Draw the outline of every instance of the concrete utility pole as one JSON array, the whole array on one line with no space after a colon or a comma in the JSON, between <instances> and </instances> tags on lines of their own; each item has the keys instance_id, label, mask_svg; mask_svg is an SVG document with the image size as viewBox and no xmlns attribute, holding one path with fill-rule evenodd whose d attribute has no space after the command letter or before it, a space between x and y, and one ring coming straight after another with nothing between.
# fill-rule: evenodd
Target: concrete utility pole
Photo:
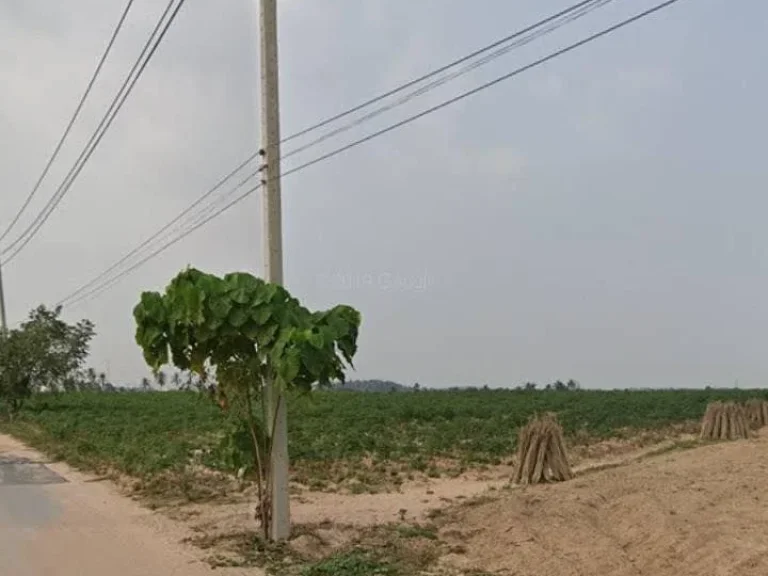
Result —
<instances>
[{"instance_id":1,"label":"concrete utility pole","mask_svg":"<svg viewBox=\"0 0 768 576\"><path fill-rule=\"evenodd\" d=\"M277 9L276 0L260 0L261 127L262 151L264 170L262 205L263 220L265 281L278 284L283 284L282 228L281 213L279 89L277 30ZM287 539L290 535L290 508L288 484L289 465L287 431L287 411L283 395L273 382L268 382L266 392L268 421L267 426L271 429L274 415L274 429L270 430L273 444L271 461L272 481L271 505L272 539L278 541Z\"/></svg>"},{"instance_id":2,"label":"concrete utility pole","mask_svg":"<svg viewBox=\"0 0 768 576\"><path fill-rule=\"evenodd\" d=\"M7 322L5 304L4 294L3 287L2 264L0 264L0 337L4 336L7 332Z\"/></svg>"}]
</instances>

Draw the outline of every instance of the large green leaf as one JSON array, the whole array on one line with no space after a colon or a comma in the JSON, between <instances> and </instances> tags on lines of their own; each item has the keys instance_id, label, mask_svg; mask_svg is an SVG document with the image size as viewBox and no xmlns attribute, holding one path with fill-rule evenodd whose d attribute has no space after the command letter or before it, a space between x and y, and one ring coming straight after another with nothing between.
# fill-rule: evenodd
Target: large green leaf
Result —
<instances>
[{"instance_id":1,"label":"large green leaf","mask_svg":"<svg viewBox=\"0 0 768 576\"><path fill-rule=\"evenodd\" d=\"M158 327L154 325L148 325L142 332L140 345L145 346L154 346L157 342L163 335L163 331Z\"/></svg>"},{"instance_id":2,"label":"large green leaf","mask_svg":"<svg viewBox=\"0 0 768 576\"><path fill-rule=\"evenodd\" d=\"M247 273L230 273L224 279L228 293L234 302L241 304L253 303L265 283L263 281Z\"/></svg>"},{"instance_id":3,"label":"large green leaf","mask_svg":"<svg viewBox=\"0 0 768 576\"><path fill-rule=\"evenodd\" d=\"M300 350L295 347L288 350L286 354L283 357L283 361L280 367L279 372L282 379L286 384L290 384L297 376L301 367L301 359Z\"/></svg>"},{"instance_id":4,"label":"large green leaf","mask_svg":"<svg viewBox=\"0 0 768 576\"><path fill-rule=\"evenodd\" d=\"M135 309L134 314L139 316L143 319L151 319L156 322L163 322L166 317L164 305L162 296L156 292L145 292L141 294L139 305Z\"/></svg>"},{"instance_id":5,"label":"large green leaf","mask_svg":"<svg viewBox=\"0 0 768 576\"><path fill-rule=\"evenodd\" d=\"M228 320L229 324L234 327L239 329L247 322L250 320L250 315L248 309L245 307L240 306L236 307L233 307L229 315Z\"/></svg>"},{"instance_id":6,"label":"large green leaf","mask_svg":"<svg viewBox=\"0 0 768 576\"><path fill-rule=\"evenodd\" d=\"M268 305L260 305L255 308L251 311L251 316L259 325L263 325L267 323L273 315L273 309Z\"/></svg>"},{"instance_id":7,"label":"large green leaf","mask_svg":"<svg viewBox=\"0 0 768 576\"><path fill-rule=\"evenodd\" d=\"M304 349L301 356L303 366L315 381L319 375L323 372L325 363L328 361L328 357L321 352L318 348L311 346Z\"/></svg>"},{"instance_id":8,"label":"large green leaf","mask_svg":"<svg viewBox=\"0 0 768 576\"><path fill-rule=\"evenodd\" d=\"M233 305L231 300L224 295L217 294L208 299L208 307L214 319L223 321L227 319L231 310Z\"/></svg>"},{"instance_id":9,"label":"large green leaf","mask_svg":"<svg viewBox=\"0 0 768 576\"><path fill-rule=\"evenodd\" d=\"M325 340L323 334L318 332L309 331L308 338L308 342L316 349L321 350L325 345Z\"/></svg>"},{"instance_id":10,"label":"large green leaf","mask_svg":"<svg viewBox=\"0 0 768 576\"><path fill-rule=\"evenodd\" d=\"M194 324L198 324L204 322L203 309L203 293L194 285L187 284L182 287L180 292L184 308L184 316L187 321Z\"/></svg>"},{"instance_id":11,"label":"large green leaf","mask_svg":"<svg viewBox=\"0 0 768 576\"><path fill-rule=\"evenodd\" d=\"M260 325L252 321L247 321L240 329L242 334L247 338L253 342L256 342L263 329Z\"/></svg>"},{"instance_id":12,"label":"large green leaf","mask_svg":"<svg viewBox=\"0 0 768 576\"><path fill-rule=\"evenodd\" d=\"M268 326L260 328L260 331L255 340L256 344L260 347L267 347L272 344L279 329L278 325L273 324Z\"/></svg>"}]
</instances>

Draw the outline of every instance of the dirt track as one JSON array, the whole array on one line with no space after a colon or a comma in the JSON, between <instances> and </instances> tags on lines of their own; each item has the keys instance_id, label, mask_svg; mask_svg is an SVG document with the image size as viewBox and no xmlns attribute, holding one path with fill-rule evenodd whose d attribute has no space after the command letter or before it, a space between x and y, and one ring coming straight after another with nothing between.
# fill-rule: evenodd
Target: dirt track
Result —
<instances>
[{"instance_id":1,"label":"dirt track","mask_svg":"<svg viewBox=\"0 0 768 576\"><path fill-rule=\"evenodd\" d=\"M759 439L705 446L690 450L671 452L628 465L588 474L563 484L505 491L501 499L455 511L444 521L443 537L464 547L466 552L445 558L451 566L488 571L495 574L526 576L702 576L715 575L764 576L768 571L768 436Z\"/></svg>"},{"instance_id":2,"label":"dirt track","mask_svg":"<svg viewBox=\"0 0 768 576\"><path fill-rule=\"evenodd\" d=\"M118 494L116 488L106 483L95 482L61 464L48 464L46 468L66 479L66 483L44 483L51 474L38 465L34 475L21 472L36 465L20 464L16 473L12 466L3 466L0 487L0 576L175 576L237 575L243 573L236 570L212 570L200 561L199 551L181 545L179 541L187 535L183 527L145 509ZM26 449L21 444L6 436L0 435L0 456L9 459L23 457L35 462L45 461L40 454ZM260 574L259 570L250 570L249 575Z\"/></svg>"}]
</instances>

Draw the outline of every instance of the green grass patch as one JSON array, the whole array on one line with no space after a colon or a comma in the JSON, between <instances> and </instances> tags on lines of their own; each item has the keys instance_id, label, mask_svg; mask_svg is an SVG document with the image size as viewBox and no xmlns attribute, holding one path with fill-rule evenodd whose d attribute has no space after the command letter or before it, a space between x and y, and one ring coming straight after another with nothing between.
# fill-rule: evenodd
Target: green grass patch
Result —
<instances>
[{"instance_id":1,"label":"green grass patch","mask_svg":"<svg viewBox=\"0 0 768 576\"><path fill-rule=\"evenodd\" d=\"M335 555L305 567L301 572L302 576L396 576L400 574L398 567L384 560L377 559L369 552L357 550Z\"/></svg>"}]
</instances>

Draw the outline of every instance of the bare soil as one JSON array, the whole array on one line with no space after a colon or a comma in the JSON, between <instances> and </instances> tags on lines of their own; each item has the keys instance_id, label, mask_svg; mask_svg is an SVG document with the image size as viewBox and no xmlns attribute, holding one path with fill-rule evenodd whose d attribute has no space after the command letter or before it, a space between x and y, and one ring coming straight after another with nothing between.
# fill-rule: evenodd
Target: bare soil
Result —
<instances>
[{"instance_id":1,"label":"bare soil","mask_svg":"<svg viewBox=\"0 0 768 576\"><path fill-rule=\"evenodd\" d=\"M282 563L288 568L357 546L386 550L415 568L411 575L432 564L429 573L442 575L633 576L767 575L768 569L768 497L763 493L768 470L768 432L746 440L701 445L688 427L673 431L665 441L656 433L650 436L568 447L575 478L563 483L522 487L510 485L511 464L463 473L453 478L418 478L382 494L353 494L318 492L295 485L291 508L296 532L287 551L274 554L267 563ZM55 527L46 537L55 551L88 543L119 559L129 550L116 540L145 547L141 561L167 566L185 565L185 574L205 573L198 560L206 559L213 564L256 566L274 551L257 549L258 527L253 517L254 498L251 487L212 501L166 505L159 515L120 497L115 486L72 471L59 463L50 467L68 477L73 483L46 488L68 512L66 526L74 532L72 537ZM18 443L3 438L0 451L11 443L16 454L24 451ZM234 573L259 574L255 566Z\"/></svg>"},{"instance_id":2,"label":"bare soil","mask_svg":"<svg viewBox=\"0 0 768 576\"><path fill-rule=\"evenodd\" d=\"M765 575L768 571L768 497L765 493L765 479L768 472L768 437L762 437L699 447L689 451L673 451L578 477L571 482L504 491L491 501L452 509L441 520L440 538L462 553L448 554L441 560L444 572L455 569L503 575L572 576L580 575L635 576Z\"/></svg>"},{"instance_id":3,"label":"bare soil","mask_svg":"<svg viewBox=\"0 0 768 576\"><path fill-rule=\"evenodd\" d=\"M513 468L511 464L472 470L451 478L429 478L423 475L415 481L408 481L390 492L356 494L314 491L295 485L291 508L295 534L289 546L297 557L308 560L321 558L357 545L369 548L397 545L399 554L414 555L436 555L461 549L461 545L450 537L451 529L446 528L437 551L431 538L408 537L405 545L399 535L403 531L433 530L436 519L442 525L458 510L469 509L486 502L493 502L510 489ZM260 529L253 515L255 495L252 487L240 493L230 493L224 501L178 504L163 509L164 513L189 525L195 535L190 541L208 550L214 564L262 562L249 556ZM652 439L645 435L625 440L614 440L582 447L573 451L574 473L581 476L590 475L598 471L624 466L692 442L694 436L677 430L670 439L661 441L657 434Z\"/></svg>"}]
</instances>

